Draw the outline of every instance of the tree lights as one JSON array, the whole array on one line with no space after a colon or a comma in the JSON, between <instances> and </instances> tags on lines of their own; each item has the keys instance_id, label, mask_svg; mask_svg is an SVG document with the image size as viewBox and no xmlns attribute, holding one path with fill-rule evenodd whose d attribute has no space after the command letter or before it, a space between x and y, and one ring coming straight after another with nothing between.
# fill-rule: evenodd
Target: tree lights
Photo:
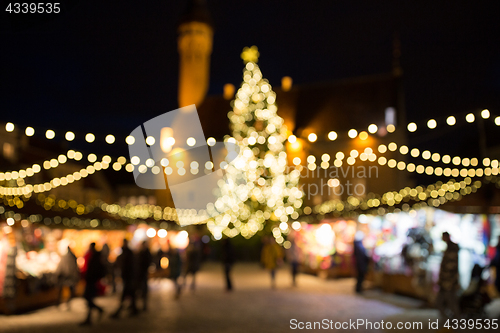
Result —
<instances>
[{"instance_id":1,"label":"tree lights","mask_svg":"<svg viewBox=\"0 0 500 333\"><path fill-rule=\"evenodd\" d=\"M233 109L228 115L233 135L224 140L237 142L241 152L235 161L225 169L227 180L219 185L219 198L210 209L221 213L207 222L207 226L216 239L220 239L223 234L230 237L240 234L247 239L265 227L266 223L285 223L300 216L296 210L302 206L302 192L298 189L299 171L295 170L287 173L287 155L285 151L284 143L287 138L287 132L282 118L277 115L276 96L269 82L265 80L257 64L258 52L256 47L246 48L242 54L245 64L242 83L233 102ZM318 138L312 132L308 138L312 143ZM248 179L243 184L241 179ZM294 141L292 136L290 142ZM239 202L232 199L237 198Z\"/></svg>"}]
</instances>

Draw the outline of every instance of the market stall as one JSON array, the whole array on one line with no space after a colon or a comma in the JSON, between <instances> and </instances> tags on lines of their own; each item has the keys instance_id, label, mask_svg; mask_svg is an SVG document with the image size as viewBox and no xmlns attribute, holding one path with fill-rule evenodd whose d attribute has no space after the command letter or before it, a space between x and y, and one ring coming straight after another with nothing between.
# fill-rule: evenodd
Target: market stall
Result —
<instances>
[{"instance_id":1,"label":"market stall","mask_svg":"<svg viewBox=\"0 0 500 333\"><path fill-rule=\"evenodd\" d=\"M496 216L490 216L475 214L456 214L432 208L426 208L416 211L388 214L383 217L367 216L362 215L359 220L369 227L369 243L373 243L372 257L375 264L376 284L386 291L404 294L431 301L437 290L437 283L442 255L447 246L442 240L442 233L446 231L450 233L452 240L460 246L459 263L460 285L465 289L469 285L472 268L476 263L482 266L488 264L492 254L491 249L493 245L492 224L496 224L498 220Z\"/></svg>"},{"instance_id":2,"label":"market stall","mask_svg":"<svg viewBox=\"0 0 500 333\"><path fill-rule=\"evenodd\" d=\"M316 274L322 277L344 277L353 276L353 246L354 236L357 230L367 231L367 226L360 224L354 220L336 219L338 220L324 220L317 224L302 224L300 230L295 231L294 239L301 252L302 262L302 271L309 273Z\"/></svg>"}]
</instances>

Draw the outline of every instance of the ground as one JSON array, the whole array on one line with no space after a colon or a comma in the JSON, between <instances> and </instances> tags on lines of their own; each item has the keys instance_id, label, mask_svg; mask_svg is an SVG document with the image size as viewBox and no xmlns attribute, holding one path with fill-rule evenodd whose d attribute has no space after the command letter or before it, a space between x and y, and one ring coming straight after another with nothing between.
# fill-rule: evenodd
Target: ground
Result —
<instances>
[{"instance_id":1,"label":"ground","mask_svg":"<svg viewBox=\"0 0 500 333\"><path fill-rule=\"evenodd\" d=\"M271 289L268 274L257 265L249 264L235 265L233 273L234 292L225 292L222 266L215 264L206 264L197 277L198 286L195 292L185 288L179 300L175 300L173 285L169 280L154 281L150 283L151 295L149 311L132 318L125 316L117 321L108 317L117 306L117 296L109 296L98 298L96 302L104 307L106 312L103 318L90 327L77 326L85 318L85 304L83 298L75 299L71 305L71 311L62 310L55 306L20 315L4 316L0 315L0 333L23 332L93 332L166 332L213 333L240 332L293 332L290 320L295 319L299 322L310 322L328 320L347 322L351 319L363 319L373 322L391 322L394 326L399 322L423 322L423 330L408 330L418 332L437 332L427 328L429 320L435 321L439 316L436 310L427 308L419 300L383 293L376 290L368 290L361 296L354 293L354 279L325 280L309 275L299 275L297 287L291 288L291 278L286 267L277 272L277 289ZM489 315L498 318L500 310L500 301L497 301L488 308ZM387 330L355 329L351 328L338 330L344 332L382 332Z\"/></svg>"}]
</instances>

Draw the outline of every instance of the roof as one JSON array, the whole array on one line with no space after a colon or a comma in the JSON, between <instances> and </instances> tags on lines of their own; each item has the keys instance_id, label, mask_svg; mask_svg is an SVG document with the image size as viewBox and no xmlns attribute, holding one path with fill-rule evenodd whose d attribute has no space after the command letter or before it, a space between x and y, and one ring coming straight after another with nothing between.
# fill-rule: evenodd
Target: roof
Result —
<instances>
[{"instance_id":1,"label":"roof","mask_svg":"<svg viewBox=\"0 0 500 333\"><path fill-rule=\"evenodd\" d=\"M332 130L341 131L347 131L352 128L366 128L370 123L381 124L385 119L385 110L389 107L398 107L398 91L399 79L391 74L381 74L306 85L296 85L289 91L285 92L279 88L275 89L277 96L278 115L284 118L285 122L294 132L299 134L304 130L309 128L318 133L327 133ZM232 109L230 101L226 100L220 95L213 95L207 97L198 110L205 136L220 139L225 135L230 133L227 113Z\"/></svg>"}]
</instances>

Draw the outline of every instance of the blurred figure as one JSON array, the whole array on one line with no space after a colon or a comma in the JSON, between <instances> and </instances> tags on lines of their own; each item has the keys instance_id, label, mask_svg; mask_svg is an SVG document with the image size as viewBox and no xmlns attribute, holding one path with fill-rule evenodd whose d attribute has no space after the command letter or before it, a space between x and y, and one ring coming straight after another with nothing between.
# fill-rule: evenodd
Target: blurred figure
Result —
<instances>
[{"instance_id":1,"label":"blurred figure","mask_svg":"<svg viewBox=\"0 0 500 333\"><path fill-rule=\"evenodd\" d=\"M472 270L470 283L467 289L463 293L460 298L460 308L462 317L468 318L481 318L485 316L485 305L491 302L491 300L487 291L487 281L483 279L482 275L484 268L477 264L475 264Z\"/></svg>"},{"instance_id":2,"label":"blurred figure","mask_svg":"<svg viewBox=\"0 0 500 333\"><path fill-rule=\"evenodd\" d=\"M436 305L443 317L448 319L457 318L460 313L457 292L459 288L459 282L458 259L459 246L452 241L448 232L443 232L442 237L443 241L447 243L447 248L444 252L440 268L439 278L438 282L439 290L436 300Z\"/></svg>"},{"instance_id":3,"label":"blurred figure","mask_svg":"<svg viewBox=\"0 0 500 333\"><path fill-rule=\"evenodd\" d=\"M137 286L136 275L134 271L135 266L135 260L134 255L132 251L128 246L128 240L124 238L122 248L122 253L118 257L116 261L117 266L120 271L123 287L119 308L112 314L111 318L118 318L120 314L126 300L128 299L130 303L129 307L130 311L130 315L135 315L139 313L136 306L136 294Z\"/></svg>"},{"instance_id":4,"label":"blurred figure","mask_svg":"<svg viewBox=\"0 0 500 333\"><path fill-rule=\"evenodd\" d=\"M366 250L362 242L364 237L364 235L361 231L357 231L355 235L353 245L354 249L353 252L354 258L357 274L357 281L355 289L355 293L362 293L362 286L368 269L369 259L368 254L367 256Z\"/></svg>"},{"instance_id":5,"label":"blurred figure","mask_svg":"<svg viewBox=\"0 0 500 333\"><path fill-rule=\"evenodd\" d=\"M290 239L291 244L290 248L287 250L286 255L287 253L287 258L291 266L292 282L292 286L296 286L297 285L296 281L296 277L298 273L298 271L300 260L300 250L297 245L294 238Z\"/></svg>"},{"instance_id":6,"label":"blurred figure","mask_svg":"<svg viewBox=\"0 0 500 333\"><path fill-rule=\"evenodd\" d=\"M274 239L269 236L264 238L264 245L262 249L261 257L261 261L265 269L266 269L270 272L271 280L271 287L274 289L276 286L275 279L276 269L278 265L283 259L283 252L281 246L276 243Z\"/></svg>"},{"instance_id":7,"label":"blurred figure","mask_svg":"<svg viewBox=\"0 0 500 333\"><path fill-rule=\"evenodd\" d=\"M56 275L58 279L59 291L58 302L61 303L61 299L64 288L68 288L70 293L69 297L66 301L67 309L70 310L70 305L69 303L72 298L75 297L75 290L77 285L80 280L80 271L77 264L77 259L75 255L72 251L68 245L66 254L63 255L60 261L56 270Z\"/></svg>"},{"instance_id":8,"label":"blurred figure","mask_svg":"<svg viewBox=\"0 0 500 333\"><path fill-rule=\"evenodd\" d=\"M235 256L234 249L231 242L229 238L224 238L222 241L222 245L221 252L222 262L224 266L224 269L226 281L226 291L232 291L233 287L231 277L231 270L233 265L235 261Z\"/></svg>"},{"instance_id":9,"label":"blurred figure","mask_svg":"<svg viewBox=\"0 0 500 333\"><path fill-rule=\"evenodd\" d=\"M167 255L169 262L170 274L170 278L173 282L175 287L175 294L174 298L179 299L181 292L181 285L178 280L181 274L182 270L182 261L179 250L169 242L169 249Z\"/></svg>"},{"instance_id":10,"label":"blurred figure","mask_svg":"<svg viewBox=\"0 0 500 333\"><path fill-rule=\"evenodd\" d=\"M202 257L202 247L201 240L193 236L186 250L186 263L185 267L183 285L186 286L187 282L187 276L191 273L192 279L190 288L193 290L195 289L195 276L201 265Z\"/></svg>"},{"instance_id":11,"label":"blurred figure","mask_svg":"<svg viewBox=\"0 0 500 333\"><path fill-rule=\"evenodd\" d=\"M84 273L84 277L86 284L85 288L84 297L86 299L88 307L88 312L86 320L79 325L86 326L92 324L91 319L92 309L97 309L99 313L99 318L101 318L103 313L103 309L95 304L94 300L97 295L98 291L98 287L97 285L100 279L104 277L104 268L102 264L100 252L95 249L95 243L91 243L88 251L85 256Z\"/></svg>"},{"instance_id":12,"label":"blurred figure","mask_svg":"<svg viewBox=\"0 0 500 333\"><path fill-rule=\"evenodd\" d=\"M110 253L110 249L107 243L105 243L102 248L101 251L101 258L103 262L103 264L106 270L106 279L110 284L112 288L112 292L116 294L116 287L114 269L113 265L109 260Z\"/></svg>"},{"instance_id":13,"label":"blurred figure","mask_svg":"<svg viewBox=\"0 0 500 333\"><path fill-rule=\"evenodd\" d=\"M141 296L143 304L143 311L147 310L148 286L149 268L153 261L151 253L149 249L147 241L144 241L141 245L140 250L138 254L138 270L137 274L138 278L138 290Z\"/></svg>"},{"instance_id":14,"label":"blurred figure","mask_svg":"<svg viewBox=\"0 0 500 333\"><path fill-rule=\"evenodd\" d=\"M495 280L495 286L497 290L497 293L500 294L500 237L499 235L498 242L496 248L496 253L494 258L491 263L491 266L495 267L495 271L496 275Z\"/></svg>"}]
</instances>

